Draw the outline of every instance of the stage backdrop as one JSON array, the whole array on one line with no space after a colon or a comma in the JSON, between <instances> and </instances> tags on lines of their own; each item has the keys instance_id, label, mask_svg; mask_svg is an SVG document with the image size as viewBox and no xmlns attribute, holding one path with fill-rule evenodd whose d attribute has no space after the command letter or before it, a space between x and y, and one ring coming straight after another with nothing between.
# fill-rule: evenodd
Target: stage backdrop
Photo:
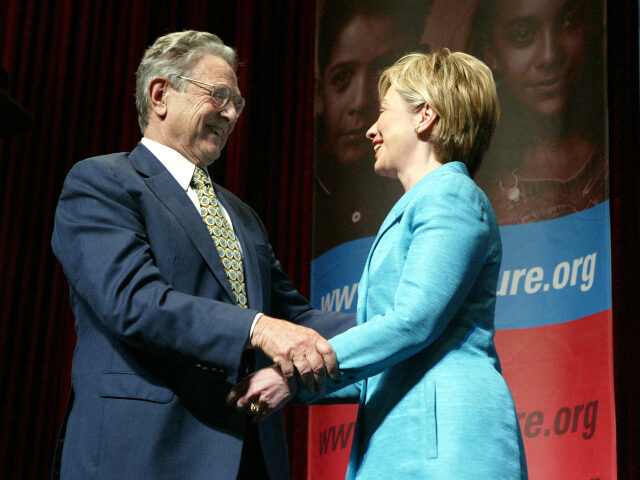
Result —
<instances>
[{"instance_id":1,"label":"stage backdrop","mask_svg":"<svg viewBox=\"0 0 640 480\"><path fill-rule=\"evenodd\" d=\"M314 230L311 293L313 305L326 310L355 312L357 287L368 251L380 224L402 192L398 183L374 176L372 149L364 134L378 116L377 78L382 68L406 51L445 48L464 50L483 59L493 71L499 87L502 115L494 140L475 179L489 196L501 226L503 258L497 292L496 343L505 377L514 396L532 479L616 479L615 423L612 356L611 263L605 85L604 2L556 0L516 0L512 1L452 0L388 2L370 0L342 2L326 1L318 10L316 88ZM356 405L312 406L309 411L308 448L308 479L344 479L357 413Z\"/></svg>"}]
</instances>

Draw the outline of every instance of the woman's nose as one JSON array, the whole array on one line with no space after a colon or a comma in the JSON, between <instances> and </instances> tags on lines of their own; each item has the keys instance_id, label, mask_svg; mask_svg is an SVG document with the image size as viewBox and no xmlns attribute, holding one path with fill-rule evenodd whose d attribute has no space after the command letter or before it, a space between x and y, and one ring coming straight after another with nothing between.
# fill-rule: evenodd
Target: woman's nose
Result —
<instances>
[{"instance_id":1,"label":"woman's nose","mask_svg":"<svg viewBox=\"0 0 640 480\"><path fill-rule=\"evenodd\" d=\"M373 124L366 133L366 137L372 140L374 139L377 133L377 127L376 129L377 123L377 122Z\"/></svg>"}]
</instances>

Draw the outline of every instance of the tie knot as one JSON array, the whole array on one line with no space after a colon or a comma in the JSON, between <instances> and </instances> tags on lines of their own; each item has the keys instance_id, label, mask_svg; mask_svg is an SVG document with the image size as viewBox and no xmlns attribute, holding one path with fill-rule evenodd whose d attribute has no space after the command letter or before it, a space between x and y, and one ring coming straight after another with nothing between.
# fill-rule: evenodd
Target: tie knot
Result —
<instances>
[{"instance_id":1,"label":"tie knot","mask_svg":"<svg viewBox=\"0 0 640 480\"><path fill-rule=\"evenodd\" d=\"M193 174L191 182L193 186L197 189L201 188L205 186L210 185L210 181L205 171L201 167L196 167Z\"/></svg>"}]
</instances>

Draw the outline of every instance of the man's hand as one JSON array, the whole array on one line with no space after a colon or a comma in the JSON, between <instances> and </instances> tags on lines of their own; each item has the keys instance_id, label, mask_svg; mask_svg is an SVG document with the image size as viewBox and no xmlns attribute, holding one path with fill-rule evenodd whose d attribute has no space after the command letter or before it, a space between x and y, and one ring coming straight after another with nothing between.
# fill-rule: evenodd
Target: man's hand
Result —
<instances>
[{"instance_id":1,"label":"man's hand","mask_svg":"<svg viewBox=\"0 0 640 480\"><path fill-rule=\"evenodd\" d=\"M258 371L246 377L232 388L226 400L229 406L234 406L238 411L243 412L249 408L249 414L254 422L262 420L286 403L295 393L297 386L294 378L287 381L278 366L273 366Z\"/></svg>"},{"instance_id":2,"label":"man's hand","mask_svg":"<svg viewBox=\"0 0 640 480\"><path fill-rule=\"evenodd\" d=\"M329 342L312 329L289 322L264 315L256 322L250 341L251 347L261 350L279 366L286 380L293 378L297 369L309 393L324 393L327 372L332 377L338 376L338 362L334 351Z\"/></svg>"}]
</instances>

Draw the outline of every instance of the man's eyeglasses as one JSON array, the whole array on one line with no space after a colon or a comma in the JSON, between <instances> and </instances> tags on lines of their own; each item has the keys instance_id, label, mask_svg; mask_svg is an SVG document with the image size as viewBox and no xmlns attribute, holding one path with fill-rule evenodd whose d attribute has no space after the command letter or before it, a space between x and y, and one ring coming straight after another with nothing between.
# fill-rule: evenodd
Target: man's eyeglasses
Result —
<instances>
[{"instance_id":1,"label":"man's eyeglasses","mask_svg":"<svg viewBox=\"0 0 640 480\"><path fill-rule=\"evenodd\" d=\"M197 80L184 76L179 76L179 78L201 85L209 87L212 100L214 107L218 109L223 109L229 100L231 98L238 117L243 110L246 102L242 96L238 95L231 97L231 90L228 86L223 84L215 85Z\"/></svg>"}]
</instances>

